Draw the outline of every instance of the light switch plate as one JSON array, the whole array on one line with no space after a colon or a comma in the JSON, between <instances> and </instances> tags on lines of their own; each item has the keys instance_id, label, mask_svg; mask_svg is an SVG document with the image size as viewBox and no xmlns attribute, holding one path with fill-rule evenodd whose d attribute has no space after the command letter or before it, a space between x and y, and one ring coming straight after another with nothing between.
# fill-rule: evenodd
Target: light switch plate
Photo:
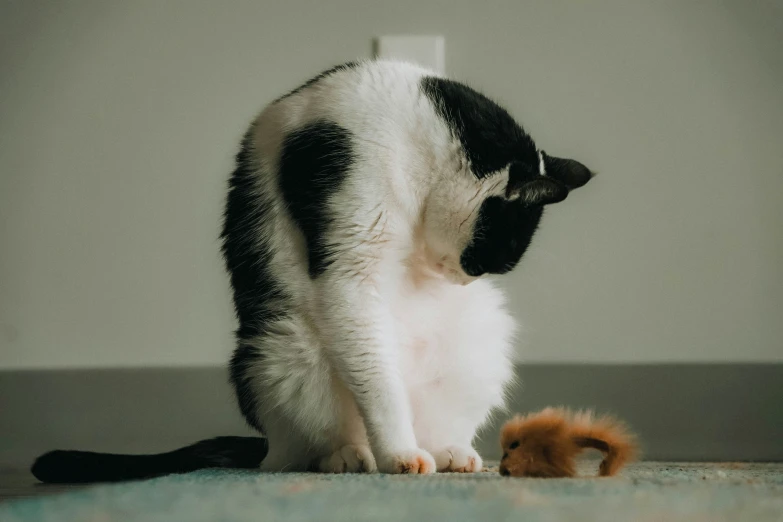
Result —
<instances>
[{"instance_id":1,"label":"light switch plate","mask_svg":"<svg viewBox=\"0 0 783 522\"><path fill-rule=\"evenodd\" d=\"M441 36L413 35L390 35L376 38L374 42L374 53L376 58L402 60L416 63L441 74L445 74L445 38Z\"/></svg>"}]
</instances>

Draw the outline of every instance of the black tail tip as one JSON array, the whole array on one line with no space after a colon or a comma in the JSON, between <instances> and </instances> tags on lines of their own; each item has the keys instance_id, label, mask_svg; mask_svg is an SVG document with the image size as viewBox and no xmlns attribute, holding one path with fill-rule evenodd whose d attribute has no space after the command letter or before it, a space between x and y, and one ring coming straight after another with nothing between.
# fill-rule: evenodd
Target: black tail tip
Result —
<instances>
[{"instance_id":1,"label":"black tail tip","mask_svg":"<svg viewBox=\"0 0 783 522\"><path fill-rule=\"evenodd\" d=\"M62 481L62 472L61 474L59 463L66 452L61 450L54 450L46 453L38 457L34 462L30 469L31 472L35 478L42 482L55 483Z\"/></svg>"}]
</instances>

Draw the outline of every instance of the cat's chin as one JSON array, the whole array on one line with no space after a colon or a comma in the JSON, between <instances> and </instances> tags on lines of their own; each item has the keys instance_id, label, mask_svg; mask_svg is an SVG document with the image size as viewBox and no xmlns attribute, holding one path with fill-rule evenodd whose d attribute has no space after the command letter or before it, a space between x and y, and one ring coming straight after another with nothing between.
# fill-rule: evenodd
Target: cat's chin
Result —
<instances>
[{"instance_id":1,"label":"cat's chin","mask_svg":"<svg viewBox=\"0 0 783 522\"><path fill-rule=\"evenodd\" d=\"M480 278L467 275L461 270L449 268L445 268L440 274L449 282L456 285L466 286Z\"/></svg>"},{"instance_id":2,"label":"cat's chin","mask_svg":"<svg viewBox=\"0 0 783 522\"><path fill-rule=\"evenodd\" d=\"M421 282L426 280L447 282L456 285L465 286L480 278L467 275L460 266L444 256L437 261L433 261L431 256L424 256L418 259L412 265L412 273L415 280Z\"/></svg>"}]
</instances>

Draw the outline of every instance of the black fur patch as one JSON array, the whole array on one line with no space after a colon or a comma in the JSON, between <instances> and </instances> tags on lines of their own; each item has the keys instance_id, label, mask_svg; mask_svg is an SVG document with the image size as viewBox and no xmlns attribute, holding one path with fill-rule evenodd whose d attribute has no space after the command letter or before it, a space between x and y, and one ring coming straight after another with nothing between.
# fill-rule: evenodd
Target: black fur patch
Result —
<instances>
[{"instance_id":1,"label":"black fur patch","mask_svg":"<svg viewBox=\"0 0 783 522\"><path fill-rule=\"evenodd\" d=\"M447 122L453 133L460 141L471 164L472 170L477 177L482 178L506 166L513 161L523 162L534 168L538 174L538 155L536 147L532 139L515 120L501 107L482 94L460 83L442 78L426 77L422 81L422 90L434 104L440 116Z\"/></svg>"},{"instance_id":2,"label":"black fur patch","mask_svg":"<svg viewBox=\"0 0 783 522\"><path fill-rule=\"evenodd\" d=\"M332 252L325 239L325 233L330 223L330 218L326 208L329 197L337 191L354 161L351 133L333 122L318 121L288 135L284 141L280 164L279 182L281 190L291 216L304 233L308 251L308 264L310 277L314 278L321 274L331 262Z\"/></svg>"},{"instance_id":3,"label":"black fur patch","mask_svg":"<svg viewBox=\"0 0 783 522\"><path fill-rule=\"evenodd\" d=\"M543 210L542 206L526 206L520 200L510 201L500 197L494 196L486 199L482 204L474 229L474 237L468 246L461 255L461 266L467 275L476 277L486 273L495 274L505 274L514 268L529 245L539 223Z\"/></svg>"},{"instance_id":4,"label":"black fur patch","mask_svg":"<svg viewBox=\"0 0 783 522\"><path fill-rule=\"evenodd\" d=\"M277 281L273 279L268 268L272 254L259 245L257 238L259 224L268 219L269 205L254 189L254 176L258 175L253 158L252 130L248 133L236 158L236 168L229 181L229 191L225 209L222 236L222 250L227 269L230 275L236 313L239 321L239 327L236 333L237 347L230 363L230 377L236 393L241 411L249 424L258 429L263 429L257 415L258 405L249 370L262 358L262 354L246 341L265 332L271 322L284 314L285 295Z\"/></svg>"},{"instance_id":5,"label":"black fur patch","mask_svg":"<svg viewBox=\"0 0 783 522\"><path fill-rule=\"evenodd\" d=\"M337 72L357 68L360 62L353 62L353 61L335 66L310 79L295 89L276 100L277 101L281 100L296 94L309 87L321 80Z\"/></svg>"}]
</instances>

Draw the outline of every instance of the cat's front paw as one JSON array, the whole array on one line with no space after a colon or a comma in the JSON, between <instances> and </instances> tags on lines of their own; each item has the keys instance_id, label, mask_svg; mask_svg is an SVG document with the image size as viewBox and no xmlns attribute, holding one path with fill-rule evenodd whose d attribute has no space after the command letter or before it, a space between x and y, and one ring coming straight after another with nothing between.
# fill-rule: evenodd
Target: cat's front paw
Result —
<instances>
[{"instance_id":1,"label":"cat's front paw","mask_svg":"<svg viewBox=\"0 0 783 522\"><path fill-rule=\"evenodd\" d=\"M375 460L369 446L363 445L346 445L341 448L330 455L322 458L318 464L319 471L329 473L346 473L375 472L377 469Z\"/></svg>"},{"instance_id":2,"label":"cat's front paw","mask_svg":"<svg viewBox=\"0 0 783 522\"><path fill-rule=\"evenodd\" d=\"M460 472L469 473L481 471L483 465L483 461L476 451L471 447L448 446L440 450L432 452L433 454L438 472Z\"/></svg>"},{"instance_id":3,"label":"cat's front paw","mask_svg":"<svg viewBox=\"0 0 783 522\"><path fill-rule=\"evenodd\" d=\"M378 468L380 472L392 474L427 474L436 472L436 465L433 456L425 450L417 448L388 455L383 457L378 460Z\"/></svg>"}]
</instances>

